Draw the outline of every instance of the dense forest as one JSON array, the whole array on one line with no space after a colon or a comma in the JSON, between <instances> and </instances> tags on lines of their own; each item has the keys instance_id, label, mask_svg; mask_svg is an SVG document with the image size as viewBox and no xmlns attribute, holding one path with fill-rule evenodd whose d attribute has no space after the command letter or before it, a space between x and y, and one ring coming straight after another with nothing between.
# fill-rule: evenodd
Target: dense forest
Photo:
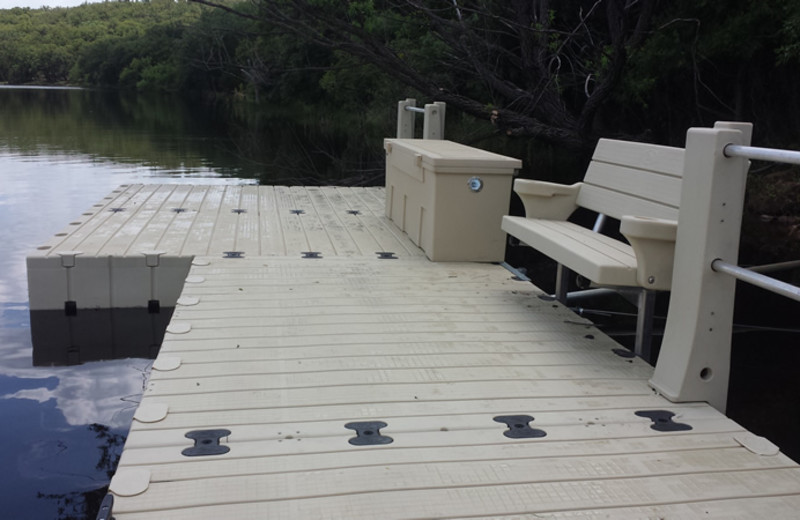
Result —
<instances>
[{"instance_id":1,"label":"dense forest","mask_svg":"<svg viewBox=\"0 0 800 520\"><path fill-rule=\"evenodd\" d=\"M799 109L797 62L800 58L800 4L792 0L767 0L755 3L744 0L577 0L481 1L365 0L342 2L321 0L144 0L89 3L75 8L0 9L0 82L15 84L76 85L150 91L189 92L246 100L252 103L301 107L322 103L366 107L396 99L399 93L440 100L492 125L494 131L511 137L534 138L566 148L590 148L598 135L614 134L666 142L681 140L686 127L726 119L757 121L761 139L784 145L800 142L800 122L785 115Z\"/></svg>"},{"instance_id":2,"label":"dense forest","mask_svg":"<svg viewBox=\"0 0 800 520\"><path fill-rule=\"evenodd\" d=\"M208 10L192 4L167 0L149 2L115 2L89 3L75 8L46 8L40 9L18 8L0 10L0 80L12 84L78 85L136 89L177 91L190 87L194 89L214 88L210 84L193 85L195 67L203 51L194 45L213 34L203 34L205 23L214 23Z\"/></svg>"},{"instance_id":3,"label":"dense forest","mask_svg":"<svg viewBox=\"0 0 800 520\"><path fill-rule=\"evenodd\" d=\"M279 111L314 125L338 124L369 135L391 134L394 103L404 97L448 102L447 137L526 159L526 175L568 181L578 178L598 136L614 136L682 146L687 127L712 125L715 120L744 120L756 123L755 144L800 149L800 92L800 3L793 0L510 0L164 0L106 1L70 8L0 9L0 82L12 84L68 85L201 96L211 102L224 102L248 114ZM780 218L787 225L780 233L799 234L800 184L793 173L757 167L748 204L754 226ZM340 108L336 121L324 120L320 106ZM787 241L768 241L781 248Z\"/></svg>"}]
</instances>

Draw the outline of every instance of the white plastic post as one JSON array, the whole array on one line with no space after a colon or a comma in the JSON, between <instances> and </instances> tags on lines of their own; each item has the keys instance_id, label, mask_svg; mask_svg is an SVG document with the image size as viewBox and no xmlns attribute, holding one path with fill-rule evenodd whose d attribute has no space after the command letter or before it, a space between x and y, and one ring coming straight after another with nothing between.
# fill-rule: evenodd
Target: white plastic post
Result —
<instances>
[{"instance_id":1,"label":"white plastic post","mask_svg":"<svg viewBox=\"0 0 800 520\"><path fill-rule=\"evenodd\" d=\"M424 110L423 139L435 139L439 140L444 139L444 131L445 121L446 103L442 102L435 102L430 104L426 104Z\"/></svg>"},{"instance_id":2,"label":"white plastic post","mask_svg":"<svg viewBox=\"0 0 800 520\"><path fill-rule=\"evenodd\" d=\"M416 107L416 100L412 98L408 98L398 102L397 131L397 138L414 138L415 112L406 110L406 107Z\"/></svg>"},{"instance_id":3,"label":"white plastic post","mask_svg":"<svg viewBox=\"0 0 800 520\"><path fill-rule=\"evenodd\" d=\"M725 157L723 150L727 144L749 145L752 132L751 123L717 123L713 129L692 128L687 133L683 181L675 251L672 290L665 333L658 361L650 385L664 396L674 402L705 401L724 413L726 407L729 376L735 281L733 277L712 271L711 264L716 258L735 264L737 260L746 179L749 163L748 159Z\"/></svg>"}]
</instances>

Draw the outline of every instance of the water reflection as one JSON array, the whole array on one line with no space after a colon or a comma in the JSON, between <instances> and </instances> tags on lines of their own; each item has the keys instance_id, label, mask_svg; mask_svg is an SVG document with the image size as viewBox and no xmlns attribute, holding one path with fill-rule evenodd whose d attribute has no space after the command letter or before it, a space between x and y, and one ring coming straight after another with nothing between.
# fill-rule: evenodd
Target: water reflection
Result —
<instances>
[{"instance_id":1,"label":"water reflection","mask_svg":"<svg viewBox=\"0 0 800 520\"><path fill-rule=\"evenodd\" d=\"M38 89L0 89L0 135L7 136L0 144L8 152L23 156L45 154L70 158L80 155L79 164L90 164L95 161L137 165L142 168L184 176L219 176L252 178L268 184L318 184L335 179L338 184L378 185L383 183L383 138L394 129L394 109L388 105L385 117L376 121L368 120L362 115L349 113L321 114L317 111L305 113L288 108L275 107L271 114L261 113L246 105L204 105L191 98L82 90Z\"/></svg>"},{"instance_id":2,"label":"water reflection","mask_svg":"<svg viewBox=\"0 0 800 520\"><path fill-rule=\"evenodd\" d=\"M0 475L0 502L4 507L4 517L19 519L60 518L93 518L94 496L103 493L94 491L105 487L118 457L141 393L149 360L128 359L60 368L31 368L30 330L25 317L28 308L18 303L4 303L0 309L0 412L4 425L0 430L0 456L4 470Z\"/></svg>"},{"instance_id":3,"label":"water reflection","mask_svg":"<svg viewBox=\"0 0 800 520\"><path fill-rule=\"evenodd\" d=\"M177 183L252 183L233 176L255 173L256 168L221 152L229 144L198 107L195 112L174 101L143 101L110 94L73 90L41 89L0 89L0 278L0 416L5 424L0 430L0 460L5 471L0 472L0 502L3 506L3 517L17 519L94 518L121 449L142 390L151 360L135 358L90 363L68 367L33 367L25 260L27 254L121 184L160 182Z\"/></svg>"},{"instance_id":4,"label":"water reflection","mask_svg":"<svg viewBox=\"0 0 800 520\"><path fill-rule=\"evenodd\" d=\"M78 90L30 89L0 89L0 104L3 116L0 120L0 134L9 138L3 143L7 151L21 156L32 155L64 156L71 162L83 165L97 161L139 165L164 171L209 174L209 163L214 165L214 175L248 175L233 161L225 160L224 154L214 155L215 150L224 150L229 147L226 142L224 125L215 124L214 119L203 108L173 97L153 97L126 96L113 92Z\"/></svg>"}]
</instances>

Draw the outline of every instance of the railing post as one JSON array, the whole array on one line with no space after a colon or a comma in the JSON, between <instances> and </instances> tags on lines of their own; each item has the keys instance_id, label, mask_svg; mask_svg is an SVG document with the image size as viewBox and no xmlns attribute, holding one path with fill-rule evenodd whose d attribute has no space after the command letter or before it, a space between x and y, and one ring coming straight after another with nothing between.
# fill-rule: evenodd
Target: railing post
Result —
<instances>
[{"instance_id":1,"label":"railing post","mask_svg":"<svg viewBox=\"0 0 800 520\"><path fill-rule=\"evenodd\" d=\"M744 158L727 158L723 151L727 144L749 145L753 126L748 123L717 123L713 129L693 128L687 132L683 180L675 252L672 291L665 333L654 375L650 381L651 386L667 398L676 402L705 401L724 413L726 407L729 375L735 282L733 277L712 271L711 264L716 258L732 263L737 262L745 186L749 161Z\"/></svg>"},{"instance_id":2,"label":"railing post","mask_svg":"<svg viewBox=\"0 0 800 520\"><path fill-rule=\"evenodd\" d=\"M414 130L416 113L412 111L406 110L406 107L416 107L416 100L412 98L408 98L398 102L397 131L397 138L414 138Z\"/></svg>"},{"instance_id":3,"label":"railing post","mask_svg":"<svg viewBox=\"0 0 800 520\"><path fill-rule=\"evenodd\" d=\"M425 106L423 133L423 139L444 139L444 133L446 104L443 102L434 102Z\"/></svg>"}]
</instances>

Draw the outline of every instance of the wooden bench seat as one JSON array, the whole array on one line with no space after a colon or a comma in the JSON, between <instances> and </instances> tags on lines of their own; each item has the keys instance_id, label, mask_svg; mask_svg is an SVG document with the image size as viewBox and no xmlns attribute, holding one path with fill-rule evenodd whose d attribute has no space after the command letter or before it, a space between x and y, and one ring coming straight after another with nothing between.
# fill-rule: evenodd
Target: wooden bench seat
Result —
<instances>
[{"instance_id":1,"label":"wooden bench seat","mask_svg":"<svg viewBox=\"0 0 800 520\"><path fill-rule=\"evenodd\" d=\"M672 282L672 271L683 170L684 149L679 148L606 139L600 139L583 181L570 185L523 179L515 180L514 190L525 205L526 217L504 216L502 223L503 230L556 261L559 265L558 299L566 301L565 268L574 271L599 286L641 289L636 351L644 357L649 357L649 335L655 291L669 290ZM628 241L622 241L568 221L571 214L580 207L620 220L620 231Z\"/></svg>"}]
</instances>

